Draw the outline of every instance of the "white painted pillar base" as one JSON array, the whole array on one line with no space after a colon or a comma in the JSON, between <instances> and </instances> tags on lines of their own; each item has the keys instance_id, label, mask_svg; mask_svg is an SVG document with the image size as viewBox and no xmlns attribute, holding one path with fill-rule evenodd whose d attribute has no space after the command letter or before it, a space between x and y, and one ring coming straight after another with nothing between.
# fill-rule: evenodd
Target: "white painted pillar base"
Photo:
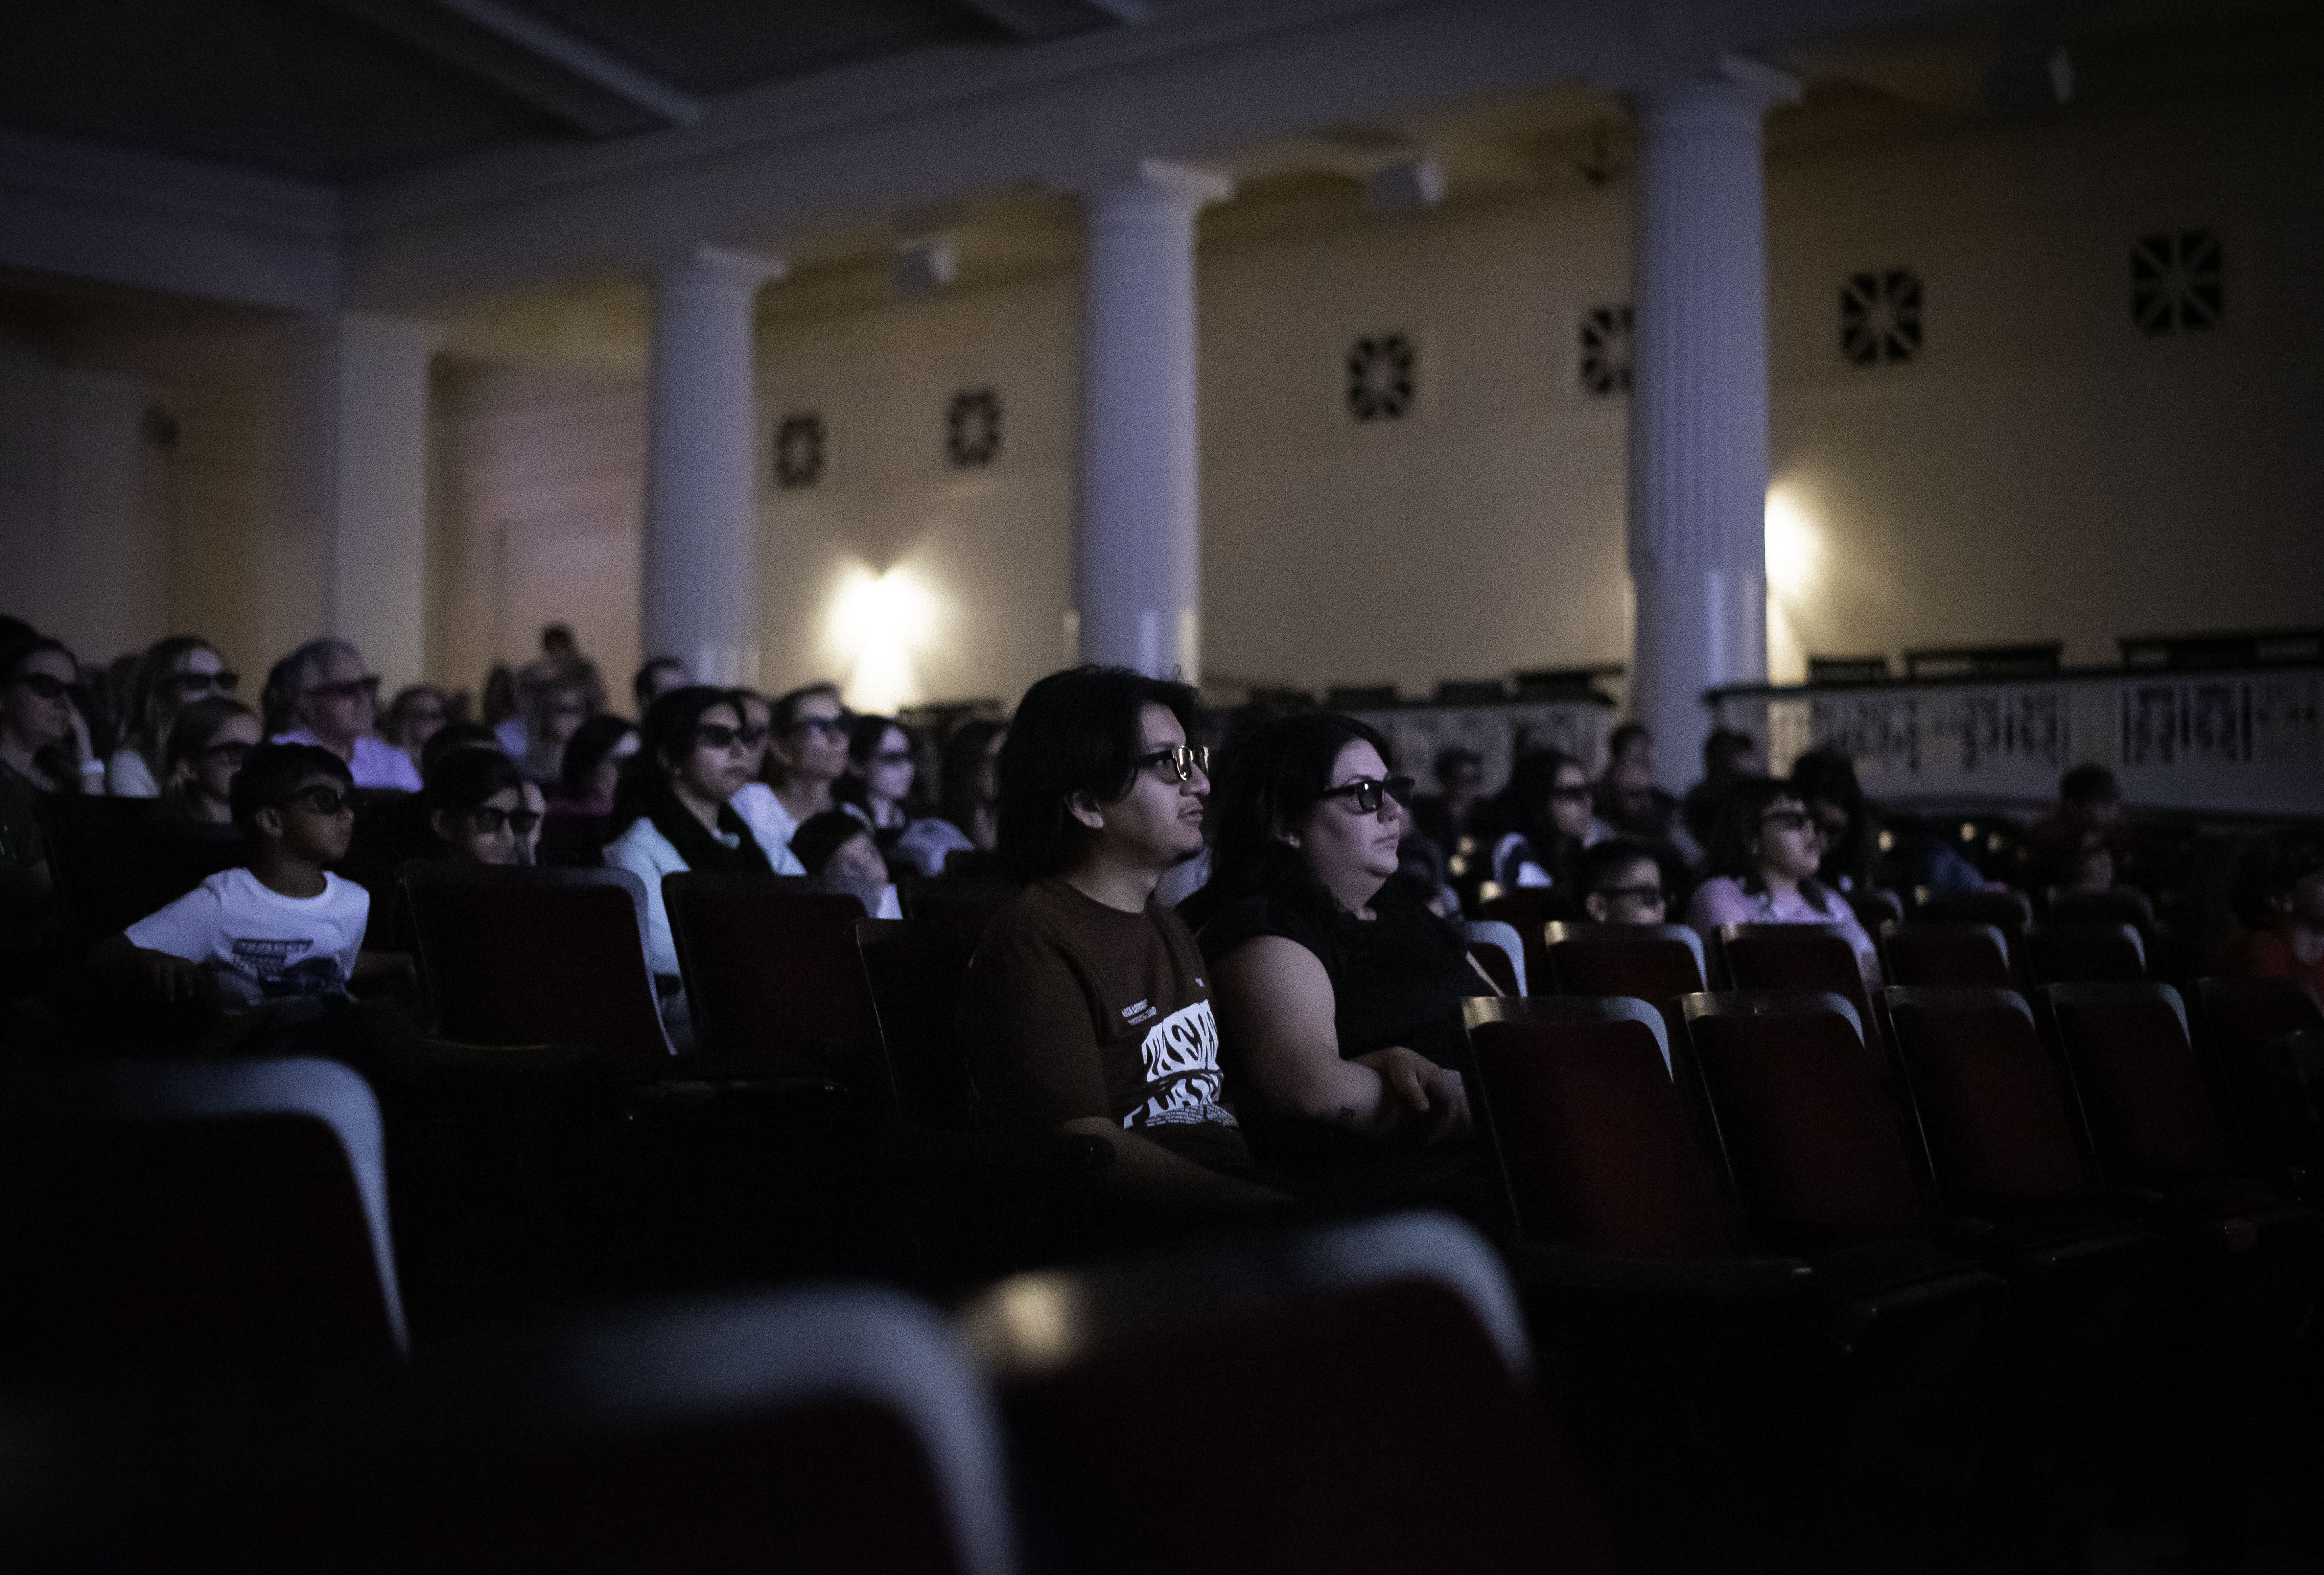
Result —
<instances>
[{"instance_id":1,"label":"white painted pillar base","mask_svg":"<svg viewBox=\"0 0 2324 1575\"><path fill-rule=\"evenodd\" d=\"M1074 617L1079 659L1199 683L1201 668L1194 224L1200 207L1232 195L1230 181L1204 170L1148 159L1121 179L1086 192L1088 224Z\"/></svg>"},{"instance_id":2,"label":"white painted pillar base","mask_svg":"<svg viewBox=\"0 0 2324 1575\"><path fill-rule=\"evenodd\" d=\"M430 364L439 335L433 324L344 312L316 326L315 372L323 452L318 456L326 542L325 622L329 631L357 645L389 691L420 679L425 669L429 501L428 437Z\"/></svg>"},{"instance_id":3,"label":"white painted pillar base","mask_svg":"<svg viewBox=\"0 0 2324 1575\"><path fill-rule=\"evenodd\" d=\"M700 683L755 686L759 683L756 428L754 411L753 306L759 288L785 271L777 260L705 246L659 271L655 282L642 551L641 649L644 656L677 656Z\"/></svg>"},{"instance_id":4,"label":"white painted pillar base","mask_svg":"<svg viewBox=\"0 0 2324 1575\"><path fill-rule=\"evenodd\" d=\"M1640 144L1635 191L1635 355L1629 428L1628 559L1637 597L1630 710L1655 732L1660 759L1675 770L1691 771L1711 724L1702 692L1717 685L1763 682L1767 678L1764 511L1768 474L1768 382L1762 123L1766 109L1797 93L1790 79L1749 61L1729 60L1699 72L1674 74L1631 95Z\"/></svg>"}]
</instances>

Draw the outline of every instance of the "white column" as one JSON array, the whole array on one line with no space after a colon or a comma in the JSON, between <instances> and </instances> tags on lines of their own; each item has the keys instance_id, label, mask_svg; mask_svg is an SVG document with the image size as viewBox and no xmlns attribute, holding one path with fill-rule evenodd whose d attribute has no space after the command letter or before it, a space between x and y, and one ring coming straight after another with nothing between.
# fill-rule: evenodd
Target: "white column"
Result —
<instances>
[{"instance_id":1,"label":"white column","mask_svg":"<svg viewBox=\"0 0 2324 1575\"><path fill-rule=\"evenodd\" d=\"M699 682L755 685L759 680L753 306L759 288L785 271L777 260L705 246L658 271L655 281L642 550L642 654L678 656Z\"/></svg>"},{"instance_id":2,"label":"white column","mask_svg":"<svg viewBox=\"0 0 2324 1575\"><path fill-rule=\"evenodd\" d=\"M1198 461L1194 225L1200 207L1231 196L1231 181L1204 170L1148 159L1126 176L1085 192L1088 228L1074 612L1080 659L1200 681Z\"/></svg>"},{"instance_id":3,"label":"white column","mask_svg":"<svg viewBox=\"0 0 2324 1575\"><path fill-rule=\"evenodd\" d=\"M1719 684L1764 682L1767 676L1764 508L1768 475L1768 388L1762 121L1767 108L1797 94L1796 83L1766 68L1731 59L1699 72L1672 75L1631 95L1639 147L1634 200L1635 355L1629 428L1628 558L1637 599L1630 709L1653 730L1665 769L1691 773L1711 722L1702 692Z\"/></svg>"},{"instance_id":4,"label":"white column","mask_svg":"<svg viewBox=\"0 0 2324 1575\"><path fill-rule=\"evenodd\" d=\"M327 630L356 644L389 690L419 680L424 670L429 509L428 435L430 363L439 335L433 324L343 312L314 325L316 405L309 417L321 425L322 452L316 456L324 536L324 612Z\"/></svg>"}]
</instances>

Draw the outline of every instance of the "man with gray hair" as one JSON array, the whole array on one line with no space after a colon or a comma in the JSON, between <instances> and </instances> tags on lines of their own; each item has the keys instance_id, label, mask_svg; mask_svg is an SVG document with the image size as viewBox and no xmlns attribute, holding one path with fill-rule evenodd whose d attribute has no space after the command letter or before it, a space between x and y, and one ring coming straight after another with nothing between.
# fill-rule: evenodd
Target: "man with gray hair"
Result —
<instances>
[{"instance_id":1,"label":"man with gray hair","mask_svg":"<svg viewBox=\"0 0 2324 1575\"><path fill-rule=\"evenodd\" d=\"M318 745L348 763L355 787L418 792L422 782L409 755L376 736L374 731L380 677L369 672L360 652L346 640L327 637L309 641L276 665L270 676L266 698L271 715L279 706L291 726L274 734L272 742Z\"/></svg>"}]
</instances>

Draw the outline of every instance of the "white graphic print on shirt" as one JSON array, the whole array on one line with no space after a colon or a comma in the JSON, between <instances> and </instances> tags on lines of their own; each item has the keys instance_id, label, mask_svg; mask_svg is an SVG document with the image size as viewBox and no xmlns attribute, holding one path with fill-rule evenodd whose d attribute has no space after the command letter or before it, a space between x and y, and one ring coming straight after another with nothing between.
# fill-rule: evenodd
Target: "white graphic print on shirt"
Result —
<instances>
[{"instance_id":1,"label":"white graphic print on shirt","mask_svg":"<svg viewBox=\"0 0 2324 1575\"><path fill-rule=\"evenodd\" d=\"M1125 1128L1210 1122L1231 1128L1239 1125L1231 1112L1219 1102L1223 1087L1217 1057L1219 1037L1209 1000L1200 1000L1177 1011L1153 1026L1140 1045L1148 1084L1154 1091L1144 1104L1121 1121Z\"/></svg>"}]
</instances>

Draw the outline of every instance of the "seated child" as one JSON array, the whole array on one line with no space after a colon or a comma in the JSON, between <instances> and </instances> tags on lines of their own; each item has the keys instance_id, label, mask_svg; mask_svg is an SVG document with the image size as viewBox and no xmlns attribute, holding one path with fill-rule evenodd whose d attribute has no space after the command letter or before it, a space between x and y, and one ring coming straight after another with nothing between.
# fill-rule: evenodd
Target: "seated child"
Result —
<instances>
[{"instance_id":1,"label":"seated child","mask_svg":"<svg viewBox=\"0 0 2324 1575\"><path fill-rule=\"evenodd\" d=\"M874 918L899 918L902 916L896 888L889 882L887 865L877 846L873 829L863 820L844 810L829 810L812 815L795 833L788 847L813 882L828 889L851 891L863 899L867 913Z\"/></svg>"},{"instance_id":2,"label":"seated child","mask_svg":"<svg viewBox=\"0 0 2324 1575\"><path fill-rule=\"evenodd\" d=\"M354 824L349 767L330 751L309 744L263 744L252 747L230 786L232 817L249 847L249 865L210 876L201 886L103 944L91 963L138 979L163 1003L212 998L230 1013L281 1004L297 1018L317 1014L330 1003L349 999L371 904L365 889L325 870L347 851Z\"/></svg>"}]
</instances>

